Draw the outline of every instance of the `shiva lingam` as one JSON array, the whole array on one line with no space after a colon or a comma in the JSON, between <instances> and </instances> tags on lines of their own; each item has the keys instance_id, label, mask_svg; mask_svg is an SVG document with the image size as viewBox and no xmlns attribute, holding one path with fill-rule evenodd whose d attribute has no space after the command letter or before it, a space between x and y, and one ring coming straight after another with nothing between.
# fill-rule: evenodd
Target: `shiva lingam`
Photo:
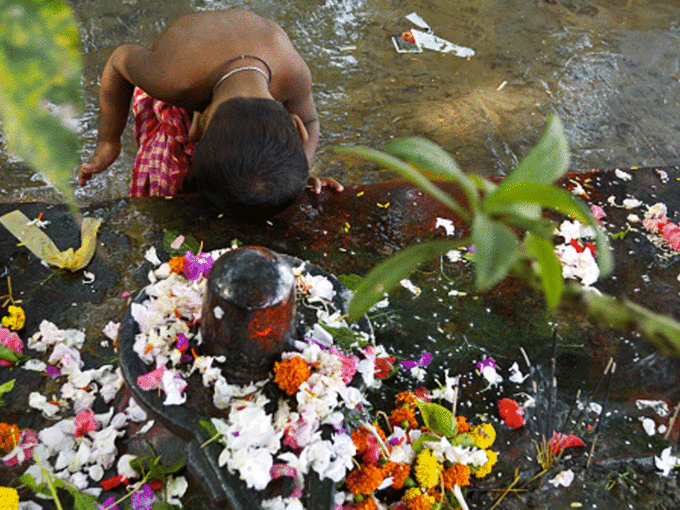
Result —
<instances>
[{"instance_id":1,"label":"shiva lingam","mask_svg":"<svg viewBox=\"0 0 680 510\"><path fill-rule=\"evenodd\" d=\"M295 294L295 278L288 263L278 254L261 246L235 249L222 255L214 264L209 274L201 324L204 347L208 354L227 357L225 377L232 383L245 383L265 379L284 350L290 348L295 322L296 301Z\"/></svg>"},{"instance_id":2,"label":"shiva lingam","mask_svg":"<svg viewBox=\"0 0 680 510\"><path fill-rule=\"evenodd\" d=\"M302 261L261 247L243 247L226 252L215 261L208 276L201 317L202 352L214 356L225 356L222 374L232 384L247 383L266 379L283 352L291 347L293 341L316 323L316 315L303 307L296 311L295 277L291 267L303 265ZM140 390L137 379L150 370L133 348L139 328L129 308L119 330L118 349L120 366L127 386L134 398L151 416L185 443L182 448L185 453L188 468L212 500L212 508L230 510L259 510L263 494L248 488L238 475L218 465L221 448L199 422L210 420L217 410L204 387L194 391L190 383L187 389L189 396L183 405L165 406L160 392ZM303 503L307 509L330 510L334 507L334 483L328 478L322 479L313 471L305 482ZM337 293L332 306L345 312L350 292L332 276L316 266L305 263L303 274L322 275L331 281ZM370 322L365 317L357 323L360 330L374 336ZM149 297L143 289L134 301L143 304Z\"/></svg>"}]
</instances>

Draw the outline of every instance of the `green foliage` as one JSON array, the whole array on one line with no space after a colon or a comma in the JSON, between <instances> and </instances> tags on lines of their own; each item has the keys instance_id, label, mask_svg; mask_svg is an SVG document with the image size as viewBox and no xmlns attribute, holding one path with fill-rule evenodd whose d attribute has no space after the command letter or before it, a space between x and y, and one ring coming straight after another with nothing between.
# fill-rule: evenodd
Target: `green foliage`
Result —
<instances>
[{"instance_id":1,"label":"green foliage","mask_svg":"<svg viewBox=\"0 0 680 510\"><path fill-rule=\"evenodd\" d=\"M169 230L164 230L163 235L163 246L171 257L178 256L183 256L188 251L198 255L201 244L197 239L190 235L185 236L179 248L174 248L170 245L181 235L177 232Z\"/></svg>"},{"instance_id":2,"label":"green foliage","mask_svg":"<svg viewBox=\"0 0 680 510\"><path fill-rule=\"evenodd\" d=\"M82 67L78 27L68 7L60 0L7 0L0 5L0 116L9 149L26 160L36 170L42 172L70 203L74 202L73 191L68 184L78 163L78 136L73 126L82 107L80 80Z\"/></svg>"},{"instance_id":3,"label":"green foliage","mask_svg":"<svg viewBox=\"0 0 680 510\"><path fill-rule=\"evenodd\" d=\"M14 387L16 379L11 379L13 380L8 381L3 384L0 385L0 407L4 406L7 404L2 400L2 396L6 393L9 393Z\"/></svg>"},{"instance_id":4,"label":"green foliage","mask_svg":"<svg viewBox=\"0 0 680 510\"><path fill-rule=\"evenodd\" d=\"M426 427L436 434L443 437L450 438L457 434L457 423L451 411L444 407L438 404L430 402L426 402L416 399L416 403Z\"/></svg>"},{"instance_id":5,"label":"green foliage","mask_svg":"<svg viewBox=\"0 0 680 510\"><path fill-rule=\"evenodd\" d=\"M13 363L22 363L30 359L30 356L18 353L15 351L3 345L0 345L0 359L12 362Z\"/></svg>"},{"instance_id":6,"label":"green foliage","mask_svg":"<svg viewBox=\"0 0 680 510\"><path fill-rule=\"evenodd\" d=\"M565 135L558 117L550 117L543 137L518 166L498 185L478 175L465 175L446 152L431 141L418 138L408 138L390 143L383 152L363 147L340 147L338 151L366 159L394 170L429 193L470 225L470 236L455 240L426 242L403 250L374 268L364 279L350 304L348 315L350 321L357 320L388 292L420 265L462 245L474 245L475 281L478 291L488 290L506 277L519 262L529 260L537 263L548 308L554 308L559 304L563 288L561 267L554 251L553 238L554 224L543 217L543 210L548 209L576 219L593 227L596 233L598 264L603 277L610 273L613 263L607 238L586 206L569 193L553 184L568 170L569 154ZM465 195L466 203L459 203L435 184L431 179L453 181L460 186Z\"/></svg>"}]
</instances>

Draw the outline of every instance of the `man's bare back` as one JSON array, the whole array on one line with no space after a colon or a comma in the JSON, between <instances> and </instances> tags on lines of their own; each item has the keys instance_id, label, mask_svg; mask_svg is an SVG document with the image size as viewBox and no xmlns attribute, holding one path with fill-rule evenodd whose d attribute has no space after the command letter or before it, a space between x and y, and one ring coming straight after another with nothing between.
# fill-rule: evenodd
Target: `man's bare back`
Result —
<instances>
[{"instance_id":1,"label":"man's bare back","mask_svg":"<svg viewBox=\"0 0 680 510\"><path fill-rule=\"evenodd\" d=\"M80 167L78 179L81 185L85 185L94 173L101 172L116 159L120 151L120 139L127 121L130 103L134 87L139 87L153 97L194 113L194 121L190 137L199 140L217 105L231 97L268 97L282 103L300 126L304 149L310 163L313 159L319 136L318 118L312 94L311 72L283 29L272 21L240 9L198 12L171 22L149 47L131 44L118 47L107 62L102 75L99 99L100 109L98 144L91 159ZM240 73L229 79L229 83L217 89L218 79L239 67L258 67L260 73ZM313 187L317 193L324 184L340 191L343 187L333 180L311 178ZM258 74L271 76L271 80L266 83Z\"/></svg>"}]
</instances>

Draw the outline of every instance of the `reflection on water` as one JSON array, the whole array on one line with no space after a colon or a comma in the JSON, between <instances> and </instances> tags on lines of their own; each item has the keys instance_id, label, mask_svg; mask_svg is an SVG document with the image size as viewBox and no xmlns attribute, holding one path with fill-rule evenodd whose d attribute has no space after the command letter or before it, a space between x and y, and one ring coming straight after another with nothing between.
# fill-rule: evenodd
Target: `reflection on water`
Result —
<instances>
[{"instance_id":1,"label":"reflection on water","mask_svg":"<svg viewBox=\"0 0 680 510\"><path fill-rule=\"evenodd\" d=\"M281 23L312 70L322 132L315 171L351 184L378 182L390 176L370 168L352 168L339 162L329 149L340 143L359 143L379 148L393 138L417 134L433 139L449 150L465 169L487 175L501 174L512 168L537 140L548 114L559 113L568 132L574 169L666 165L680 162L676 141L680 130L680 7L672 0L638 0L612 3L601 0L538 0L532 3L515 0L416 0L406 3L395 0L325 0L278 2L259 0L231 2L212 0L170 1L126 0L120 3L78 0L71 3L82 28L85 69L83 80L86 106L82 119L83 160L92 153L96 139L98 77L107 57L117 45L128 42L149 43L170 20L197 10L243 7ZM416 10L439 36L477 51L475 58L463 59L430 51L419 54L396 54L389 38L412 27L404 16ZM55 193L16 159L0 149L0 166L5 177L0 185L1 201L55 201ZM123 139L123 153L113 166L77 192L84 202L126 196L135 147L130 128Z\"/></svg>"}]
</instances>

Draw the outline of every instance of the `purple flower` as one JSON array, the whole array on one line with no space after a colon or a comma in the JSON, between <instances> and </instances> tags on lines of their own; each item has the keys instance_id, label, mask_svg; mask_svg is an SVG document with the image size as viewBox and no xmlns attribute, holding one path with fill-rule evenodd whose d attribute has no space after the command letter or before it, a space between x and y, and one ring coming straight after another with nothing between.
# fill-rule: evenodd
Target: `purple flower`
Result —
<instances>
[{"instance_id":1,"label":"purple flower","mask_svg":"<svg viewBox=\"0 0 680 510\"><path fill-rule=\"evenodd\" d=\"M116 498L114 497L110 497L106 499L102 505L99 505L98 510L120 510L118 506L118 505L115 504Z\"/></svg>"},{"instance_id":2,"label":"purple flower","mask_svg":"<svg viewBox=\"0 0 680 510\"><path fill-rule=\"evenodd\" d=\"M176 347L180 352L184 353L188 347L189 343L187 338L183 333L179 333L177 336L176 341Z\"/></svg>"},{"instance_id":3,"label":"purple flower","mask_svg":"<svg viewBox=\"0 0 680 510\"><path fill-rule=\"evenodd\" d=\"M498 368L493 358L486 358L476 364L476 368L480 373L484 371L482 370L487 367L490 367L495 369Z\"/></svg>"},{"instance_id":4,"label":"purple flower","mask_svg":"<svg viewBox=\"0 0 680 510\"><path fill-rule=\"evenodd\" d=\"M148 484L144 484L139 491L132 494L132 506L134 510L152 510L153 504L157 501L154 492Z\"/></svg>"},{"instance_id":5,"label":"purple flower","mask_svg":"<svg viewBox=\"0 0 680 510\"><path fill-rule=\"evenodd\" d=\"M194 255L191 251L187 251L184 256L186 263L183 269L183 272L186 278L192 280L197 280L202 274L206 279L214 263L214 261L209 254L200 253L198 257Z\"/></svg>"},{"instance_id":6,"label":"purple flower","mask_svg":"<svg viewBox=\"0 0 680 510\"><path fill-rule=\"evenodd\" d=\"M406 369L412 369L418 367L424 368L430 363L433 357L431 353L424 351L420 358L416 361L408 360L404 360L400 361L401 365Z\"/></svg>"},{"instance_id":7,"label":"purple flower","mask_svg":"<svg viewBox=\"0 0 680 510\"><path fill-rule=\"evenodd\" d=\"M59 368L55 365L47 365L46 370L47 375L51 378L55 379L61 375L61 372Z\"/></svg>"}]
</instances>

